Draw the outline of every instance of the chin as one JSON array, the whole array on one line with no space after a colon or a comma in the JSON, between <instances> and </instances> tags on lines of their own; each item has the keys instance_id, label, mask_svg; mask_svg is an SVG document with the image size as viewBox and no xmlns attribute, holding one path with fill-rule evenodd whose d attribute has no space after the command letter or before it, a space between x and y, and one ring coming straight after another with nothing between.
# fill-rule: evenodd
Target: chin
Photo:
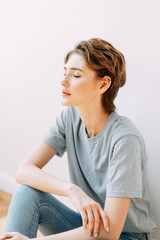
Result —
<instances>
[{"instance_id":1,"label":"chin","mask_svg":"<svg viewBox=\"0 0 160 240\"><path fill-rule=\"evenodd\" d=\"M66 102L61 101L63 102L60 103L64 106L73 106L73 105Z\"/></svg>"}]
</instances>

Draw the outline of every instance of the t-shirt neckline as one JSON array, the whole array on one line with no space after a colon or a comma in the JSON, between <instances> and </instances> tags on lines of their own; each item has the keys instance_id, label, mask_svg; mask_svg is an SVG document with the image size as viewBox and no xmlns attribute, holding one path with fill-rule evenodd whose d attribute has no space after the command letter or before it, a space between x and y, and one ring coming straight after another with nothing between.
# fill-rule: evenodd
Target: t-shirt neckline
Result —
<instances>
[{"instance_id":1,"label":"t-shirt neckline","mask_svg":"<svg viewBox=\"0 0 160 240\"><path fill-rule=\"evenodd\" d=\"M115 111L111 113L108 118L105 124L103 129L95 136L90 138L88 138L86 130L86 127L84 123L82 121L82 133L84 137L86 140L87 141L90 143L97 142L102 139L110 127L110 126L112 122L112 120L117 113L115 112L117 111Z\"/></svg>"}]
</instances>

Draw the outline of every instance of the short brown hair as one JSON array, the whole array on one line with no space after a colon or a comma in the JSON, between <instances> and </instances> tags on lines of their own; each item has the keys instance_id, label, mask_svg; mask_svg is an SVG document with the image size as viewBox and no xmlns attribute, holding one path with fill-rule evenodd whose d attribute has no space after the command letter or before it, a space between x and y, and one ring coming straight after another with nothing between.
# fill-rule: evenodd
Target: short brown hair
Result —
<instances>
[{"instance_id":1,"label":"short brown hair","mask_svg":"<svg viewBox=\"0 0 160 240\"><path fill-rule=\"evenodd\" d=\"M114 99L116 98L118 91L120 87L124 86L126 80L125 59L122 53L115 48L112 44L106 41L99 38L93 38L86 41L82 41L77 44L74 49L67 53L67 54L64 60L65 64L66 64L69 58L72 54L77 53L81 55L85 60L88 67L96 72L99 77L109 76L111 79L111 85L108 90L104 93L103 92L102 100L102 104L106 111L106 112L110 113L114 111L116 108L114 104Z\"/></svg>"}]
</instances>

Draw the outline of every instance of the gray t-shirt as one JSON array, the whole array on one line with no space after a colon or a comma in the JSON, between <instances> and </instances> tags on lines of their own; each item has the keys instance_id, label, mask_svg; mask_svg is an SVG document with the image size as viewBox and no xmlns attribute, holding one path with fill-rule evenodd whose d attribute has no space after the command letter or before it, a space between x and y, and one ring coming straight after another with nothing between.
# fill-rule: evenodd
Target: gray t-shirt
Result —
<instances>
[{"instance_id":1,"label":"gray t-shirt","mask_svg":"<svg viewBox=\"0 0 160 240\"><path fill-rule=\"evenodd\" d=\"M103 129L99 134L92 138L88 138L87 135L85 126L81 119L76 107L67 107L57 118L55 124L52 125L48 134L43 139L43 141L53 147L57 152L57 156L62 156L66 150L67 153L69 166L70 178L71 182L82 188L91 198L100 203L103 208L104 206L106 197L126 197L131 198L131 201L127 218L122 232L141 232L146 233L151 232L156 226L151 216L151 209L148 192L147 161L145 146L143 139L141 135L133 123L127 118L119 115L115 112L111 113Z\"/></svg>"}]
</instances>

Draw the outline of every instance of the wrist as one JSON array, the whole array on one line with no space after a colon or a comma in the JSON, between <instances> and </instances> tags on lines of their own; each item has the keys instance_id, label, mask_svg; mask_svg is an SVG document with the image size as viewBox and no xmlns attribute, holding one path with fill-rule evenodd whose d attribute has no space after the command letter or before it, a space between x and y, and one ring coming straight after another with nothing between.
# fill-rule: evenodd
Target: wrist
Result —
<instances>
[{"instance_id":1,"label":"wrist","mask_svg":"<svg viewBox=\"0 0 160 240\"><path fill-rule=\"evenodd\" d=\"M76 185L72 183L71 182L68 188L67 195L68 197L72 197L76 192L81 190L80 187L79 187Z\"/></svg>"}]
</instances>

